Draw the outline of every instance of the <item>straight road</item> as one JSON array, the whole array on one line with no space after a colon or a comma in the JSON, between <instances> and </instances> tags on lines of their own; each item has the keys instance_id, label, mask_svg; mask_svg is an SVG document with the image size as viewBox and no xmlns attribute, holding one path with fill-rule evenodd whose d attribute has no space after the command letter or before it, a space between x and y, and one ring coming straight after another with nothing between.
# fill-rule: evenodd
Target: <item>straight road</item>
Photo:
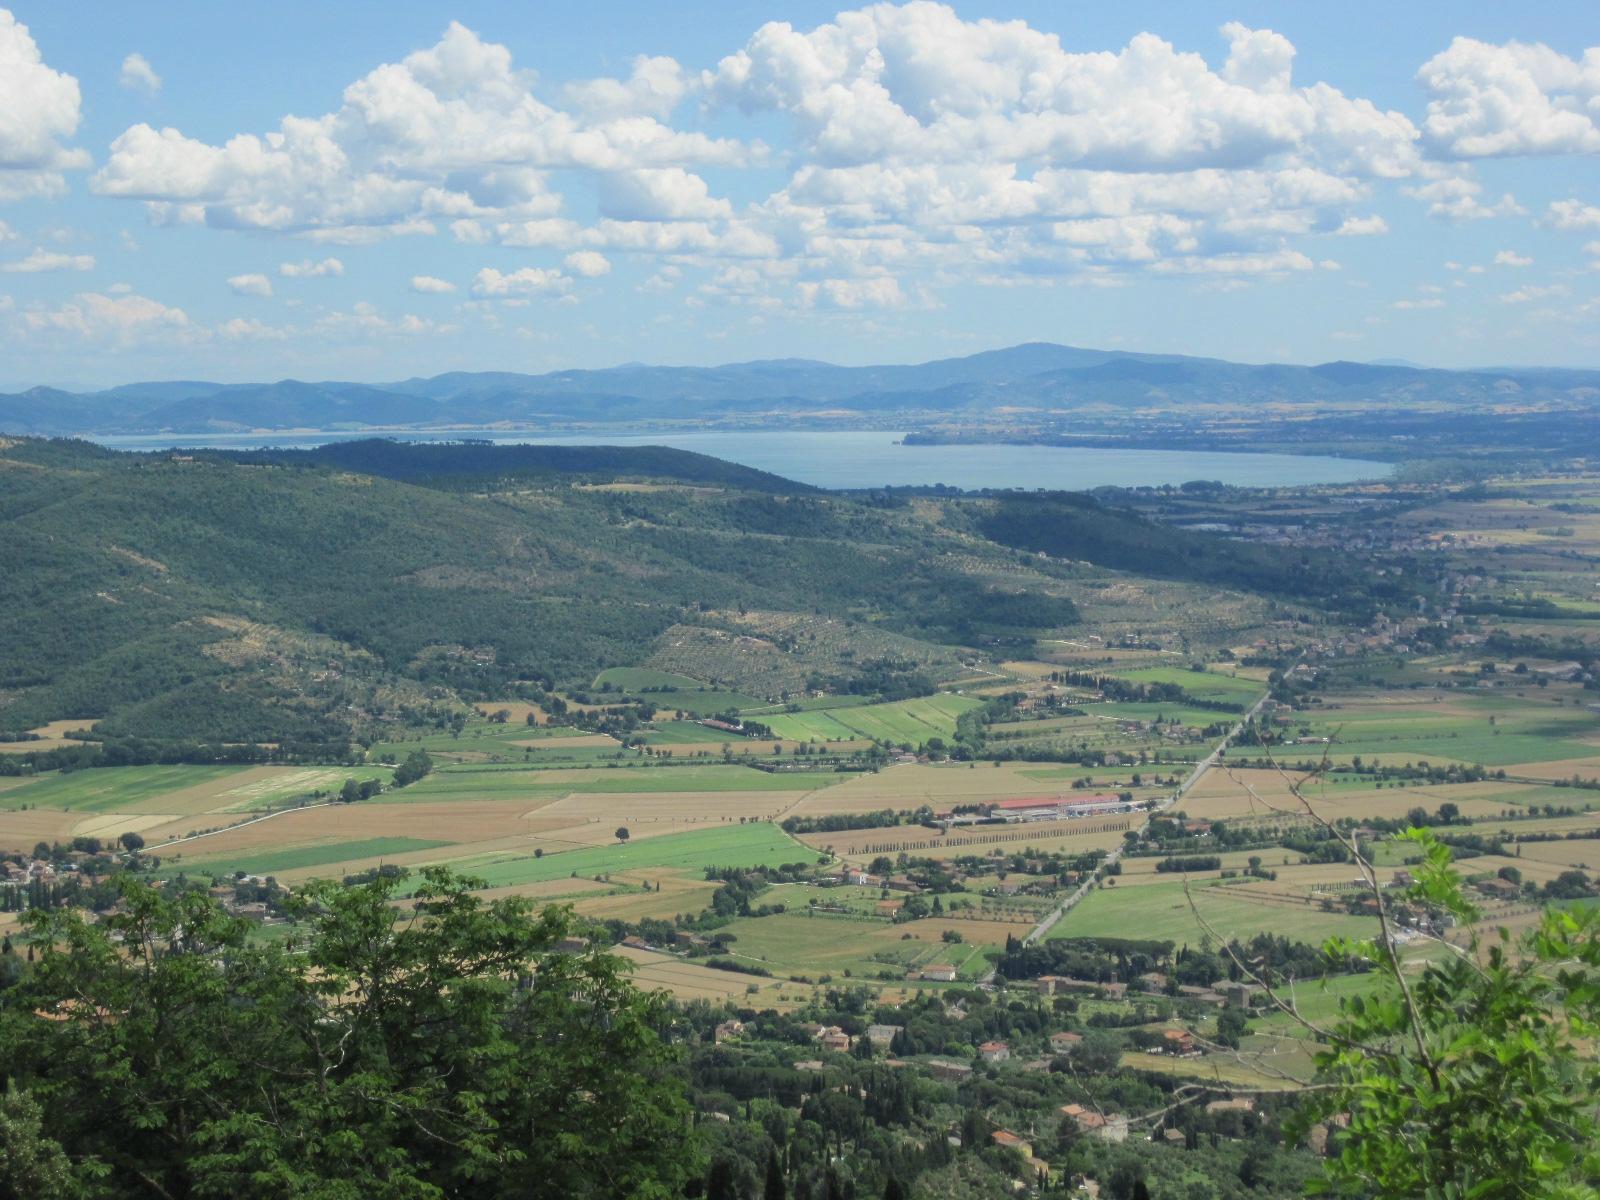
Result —
<instances>
[{"instance_id":1,"label":"straight road","mask_svg":"<svg viewBox=\"0 0 1600 1200\"><path fill-rule=\"evenodd\" d=\"M1226 749L1250 721L1256 717L1269 699L1269 694L1264 694L1224 736L1205 758L1195 765L1192 771L1168 799L1146 813L1137 831L1142 834L1154 815L1165 812L1180 802L1208 771L1217 765ZM1092 875L1044 916L1023 939L1023 944L1032 944L1047 936L1049 932L1096 884L1096 878ZM1106 865L1118 862L1123 853L1125 842L1110 851L1105 860Z\"/></svg>"}]
</instances>

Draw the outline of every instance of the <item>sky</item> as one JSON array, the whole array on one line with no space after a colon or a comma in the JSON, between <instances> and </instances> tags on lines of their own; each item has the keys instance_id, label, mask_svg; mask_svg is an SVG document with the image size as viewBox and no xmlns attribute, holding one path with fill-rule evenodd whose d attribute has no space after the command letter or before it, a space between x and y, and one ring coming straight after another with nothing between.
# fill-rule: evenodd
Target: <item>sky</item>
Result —
<instances>
[{"instance_id":1,"label":"sky","mask_svg":"<svg viewBox=\"0 0 1600 1200\"><path fill-rule=\"evenodd\" d=\"M711 3L240 3L170 0L160 5L16 0L0 10L0 387L96 387L136 380L399 379L454 370L542 371L633 362L702 364L797 356L846 363L922 361L1032 341L1261 361L1406 360L1439 366L1531 364L1600 367L1600 25L1593 2L1425 4L966 2L868 5Z\"/></svg>"}]
</instances>

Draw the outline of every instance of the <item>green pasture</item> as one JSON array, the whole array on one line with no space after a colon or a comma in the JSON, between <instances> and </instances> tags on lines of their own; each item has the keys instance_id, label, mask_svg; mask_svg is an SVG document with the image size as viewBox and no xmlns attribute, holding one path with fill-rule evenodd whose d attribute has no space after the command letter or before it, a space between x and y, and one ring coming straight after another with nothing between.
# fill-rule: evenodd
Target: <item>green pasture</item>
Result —
<instances>
[{"instance_id":1,"label":"green pasture","mask_svg":"<svg viewBox=\"0 0 1600 1200\"><path fill-rule=\"evenodd\" d=\"M250 769L237 766L152 765L146 766L90 768L71 772L53 772L41 775L33 780L0 792L0 809L15 810L23 806L95 813L111 812L164 794L213 782Z\"/></svg>"},{"instance_id":2,"label":"green pasture","mask_svg":"<svg viewBox=\"0 0 1600 1200\"><path fill-rule=\"evenodd\" d=\"M666 720L655 723L654 727L644 733L646 743L652 745L673 745L718 742L743 742L749 740L739 735L713 728L691 721Z\"/></svg>"},{"instance_id":3,"label":"green pasture","mask_svg":"<svg viewBox=\"0 0 1600 1200\"><path fill-rule=\"evenodd\" d=\"M767 702L737 691L712 685L688 676L647 668L610 668L599 673L592 684L595 690L607 684L616 692L650 702L660 711L682 711L695 716L705 716L725 711L765 707Z\"/></svg>"},{"instance_id":4,"label":"green pasture","mask_svg":"<svg viewBox=\"0 0 1600 1200\"><path fill-rule=\"evenodd\" d=\"M1198 945L1205 934L1181 883L1102 888L1094 890L1051 929L1051 938L1093 936L1170 940L1179 945ZM1246 938L1263 931L1318 945L1330 936L1369 937L1376 933L1375 921L1340 913L1326 913L1311 905L1267 903L1243 895L1231 899L1226 885L1191 886L1190 893L1198 910L1220 936Z\"/></svg>"},{"instance_id":5,"label":"green pasture","mask_svg":"<svg viewBox=\"0 0 1600 1200\"><path fill-rule=\"evenodd\" d=\"M1148 667L1117 672L1118 677L1136 683L1165 683L1178 685L1197 699L1248 705L1266 691L1266 686L1259 681L1219 674L1211 671L1198 672L1176 667Z\"/></svg>"},{"instance_id":6,"label":"green pasture","mask_svg":"<svg viewBox=\"0 0 1600 1200\"><path fill-rule=\"evenodd\" d=\"M915 922L899 926L871 917L815 914L797 907L786 913L767 917L738 919L724 929L734 937L729 954L782 975L802 974L814 979L825 974L871 980L887 970L899 979L908 971L937 963L952 963L965 978L978 978L989 968L984 946L970 943L948 944L941 941L934 922ZM907 932L914 937L902 940Z\"/></svg>"},{"instance_id":7,"label":"green pasture","mask_svg":"<svg viewBox=\"0 0 1600 1200\"><path fill-rule=\"evenodd\" d=\"M228 878L241 871L253 875L265 875L338 863L352 862L432 849L450 843L405 837L381 837L375 838L318 844L289 849L244 855L223 855L182 860L185 871L210 875L214 878Z\"/></svg>"},{"instance_id":8,"label":"green pasture","mask_svg":"<svg viewBox=\"0 0 1600 1200\"><path fill-rule=\"evenodd\" d=\"M593 680L590 690L597 690L609 684L613 690L619 690L626 693L635 693L647 688L664 688L674 690L699 690L709 687L704 681L679 674L647 668L633 667L614 667L601 671Z\"/></svg>"},{"instance_id":9,"label":"green pasture","mask_svg":"<svg viewBox=\"0 0 1600 1200\"><path fill-rule=\"evenodd\" d=\"M626 843L546 854L541 857L500 855L450 862L451 868L481 879L490 887L508 886L571 877L591 878L631 870L663 869L701 874L708 868L775 866L796 862L815 863L819 857L816 851L801 844L770 822L752 822L720 828L664 835Z\"/></svg>"},{"instance_id":10,"label":"green pasture","mask_svg":"<svg viewBox=\"0 0 1600 1200\"><path fill-rule=\"evenodd\" d=\"M954 736L957 717L982 703L969 697L941 694L926 698L793 713L762 715L759 720L771 728L775 736L802 741L836 741L866 738L884 742L920 744L933 735L948 739Z\"/></svg>"},{"instance_id":11,"label":"green pasture","mask_svg":"<svg viewBox=\"0 0 1600 1200\"><path fill-rule=\"evenodd\" d=\"M758 791L808 791L833 785L848 776L837 773L770 773L736 764L715 764L702 766L605 768L577 771L551 771L518 767L451 767L437 770L411 787L385 794L380 801L399 803L464 799L488 799L505 798L547 799L572 794L623 794L649 792Z\"/></svg>"}]
</instances>

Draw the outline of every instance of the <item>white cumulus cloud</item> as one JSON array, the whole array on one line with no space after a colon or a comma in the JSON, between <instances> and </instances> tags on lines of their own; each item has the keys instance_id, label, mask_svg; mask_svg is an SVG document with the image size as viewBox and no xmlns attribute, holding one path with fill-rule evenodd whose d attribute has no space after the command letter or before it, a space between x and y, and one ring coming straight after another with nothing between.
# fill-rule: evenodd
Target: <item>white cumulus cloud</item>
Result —
<instances>
[{"instance_id":1,"label":"white cumulus cloud","mask_svg":"<svg viewBox=\"0 0 1600 1200\"><path fill-rule=\"evenodd\" d=\"M8 273L38 273L64 271L87 271L94 268L96 261L93 255L72 255L36 249L22 259L0 263L0 271Z\"/></svg>"},{"instance_id":2,"label":"white cumulus cloud","mask_svg":"<svg viewBox=\"0 0 1600 1200\"><path fill-rule=\"evenodd\" d=\"M424 294L443 294L452 293L457 290L456 285L446 280L428 275L416 275L411 278L410 287L412 291Z\"/></svg>"},{"instance_id":3,"label":"white cumulus cloud","mask_svg":"<svg viewBox=\"0 0 1600 1200\"><path fill-rule=\"evenodd\" d=\"M1568 232L1600 229L1600 206L1588 205L1577 199L1569 199L1550 203L1544 222L1549 228Z\"/></svg>"},{"instance_id":4,"label":"white cumulus cloud","mask_svg":"<svg viewBox=\"0 0 1600 1200\"><path fill-rule=\"evenodd\" d=\"M183 310L135 293L114 296L91 292L77 295L57 308L28 310L18 314L25 327L35 333L69 335L86 342L100 342L124 346L146 341L192 341L201 336Z\"/></svg>"},{"instance_id":5,"label":"white cumulus cloud","mask_svg":"<svg viewBox=\"0 0 1600 1200\"><path fill-rule=\"evenodd\" d=\"M153 211L159 220L198 219L214 227L298 233L348 241L434 230L434 218L551 216L562 200L548 189L547 170L616 171L689 163L742 161L749 151L737 142L672 129L650 116L636 115L592 122L545 104L533 94L531 77L513 67L510 51L453 22L436 45L370 71L345 89L339 109L316 117L285 116L274 132L238 134L219 145L199 141L175 129L136 124L118 137L92 185L100 194L142 199L163 206Z\"/></svg>"},{"instance_id":6,"label":"white cumulus cloud","mask_svg":"<svg viewBox=\"0 0 1600 1200\"><path fill-rule=\"evenodd\" d=\"M1531 257L1523 255L1511 250L1501 250L1495 254L1493 261L1496 265L1515 267L1525 267L1531 265L1534 261Z\"/></svg>"},{"instance_id":7,"label":"white cumulus cloud","mask_svg":"<svg viewBox=\"0 0 1600 1200\"><path fill-rule=\"evenodd\" d=\"M511 297L563 292L570 286L571 280L559 270L529 267L506 273L486 266L477 273L472 290L474 295L482 297Z\"/></svg>"},{"instance_id":8,"label":"white cumulus cloud","mask_svg":"<svg viewBox=\"0 0 1600 1200\"><path fill-rule=\"evenodd\" d=\"M611 272L611 263L606 257L598 252L585 250L571 253L563 260L566 267L575 275L586 278L598 278Z\"/></svg>"},{"instance_id":9,"label":"white cumulus cloud","mask_svg":"<svg viewBox=\"0 0 1600 1200\"><path fill-rule=\"evenodd\" d=\"M1353 216L1344 219L1334 231L1338 236L1362 236L1381 235L1388 232L1389 226L1383 217L1378 215L1361 217Z\"/></svg>"},{"instance_id":10,"label":"white cumulus cloud","mask_svg":"<svg viewBox=\"0 0 1600 1200\"><path fill-rule=\"evenodd\" d=\"M332 276L336 277L344 275L345 269L344 264L337 258L329 257L321 260L303 260L296 262L286 262L279 265L279 274L284 277L293 278L310 278Z\"/></svg>"},{"instance_id":11,"label":"white cumulus cloud","mask_svg":"<svg viewBox=\"0 0 1600 1200\"><path fill-rule=\"evenodd\" d=\"M1458 36L1447 49L1428 61L1418 72L1418 80L1432 95L1422 127L1430 146L1442 156L1465 159L1512 155L1589 154L1600 152L1600 48L1589 48L1578 61L1542 45L1510 41L1503 46Z\"/></svg>"},{"instance_id":12,"label":"white cumulus cloud","mask_svg":"<svg viewBox=\"0 0 1600 1200\"><path fill-rule=\"evenodd\" d=\"M0 7L0 200L56 195L65 187L62 171L89 166L87 153L64 145L79 128L81 100L77 79L47 66L27 27L8 10Z\"/></svg>"},{"instance_id":13,"label":"white cumulus cloud","mask_svg":"<svg viewBox=\"0 0 1600 1200\"><path fill-rule=\"evenodd\" d=\"M272 284L266 275L257 273L239 274L228 279L227 284L235 295L255 297L270 297L273 293Z\"/></svg>"},{"instance_id":14,"label":"white cumulus cloud","mask_svg":"<svg viewBox=\"0 0 1600 1200\"><path fill-rule=\"evenodd\" d=\"M144 92L151 95L158 94L162 86L162 79L145 57L136 51L127 55L120 66L119 82L123 87Z\"/></svg>"}]
</instances>

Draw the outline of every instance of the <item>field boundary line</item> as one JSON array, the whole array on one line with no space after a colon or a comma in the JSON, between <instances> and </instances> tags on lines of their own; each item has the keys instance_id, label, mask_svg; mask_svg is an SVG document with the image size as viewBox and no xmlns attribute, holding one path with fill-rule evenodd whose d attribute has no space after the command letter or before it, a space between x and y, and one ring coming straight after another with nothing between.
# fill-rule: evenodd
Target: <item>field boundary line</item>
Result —
<instances>
[{"instance_id":1,"label":"field boundary line","mask_svg":"<svg viewBox=\"0 0 1600 1200\"><path fill-rule=\"evenodd\" d=\"M329 807L341 802L325 801L319 803L274 811L218 829L187 835L145 849L152 851L162 850L169 847L237 830L264 821L290 813L307 811L324 807Z\"/></svg>"}]
</instances>

